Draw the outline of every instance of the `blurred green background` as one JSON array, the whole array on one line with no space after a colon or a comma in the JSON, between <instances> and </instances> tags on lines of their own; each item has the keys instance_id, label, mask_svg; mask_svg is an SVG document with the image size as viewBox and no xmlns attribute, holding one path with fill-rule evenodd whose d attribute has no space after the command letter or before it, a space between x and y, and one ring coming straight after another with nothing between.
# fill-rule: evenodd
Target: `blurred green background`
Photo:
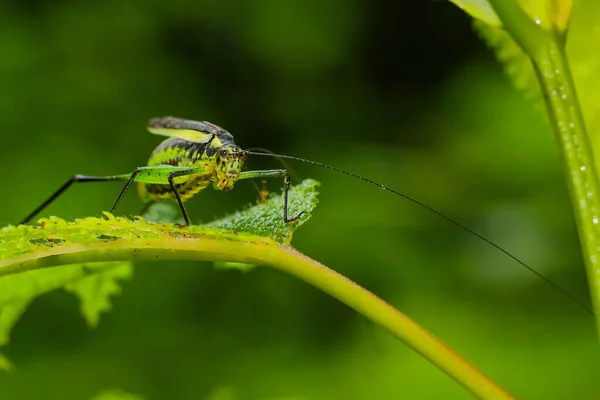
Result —
<instances>
[{"instance_id":1,"label":"blurred green background","mask_svg":"<svg viewBox=\"0 0 600 400\"><path fill-rule=\"evenodd\" d=\"M73 174L122 174L142 165L161 139L145 132L147 119L167 114L216 123L233 132L240 147L259 147L335 165L391 186L451 216L493 240L585 302L588 296L573 219L554 141L543 111L512 87L491 54L472 31L470 18L447 2L274 0L236 1L147 0L143 1L5 0L0 7L0 165L4 171L0 222L16 223ZM208 263L141 263L95 331L87 328L74 295L59 291L37 298L12 332L11 344L1 349L17 366L13 372L0 374L0 399L86 399L112 386L152 399L463 399L471 396L430 363L347 307L302 282L273 270L217 271ZM322 182L320 204L309 223L294 234L295 247L366 287L425 326L519 398L541 399L590 398L600 395L599 352L593 318L562 294L489 245L408 202L366 184L320 168L295 163L296 181L310 176ZM76 186L46 212L71 219L109 209L121 187L117 183ZM240 182L232 192L204 191L187 204L192 218L207 221L256 201L256 191L250 182ZM118 211L123 214L137 214L142 204L131 192ZM278 168L276 159L249 159L250 168ZM279 191L280 182L272 181L268 188Z\"/></svg>"}]
</instances>

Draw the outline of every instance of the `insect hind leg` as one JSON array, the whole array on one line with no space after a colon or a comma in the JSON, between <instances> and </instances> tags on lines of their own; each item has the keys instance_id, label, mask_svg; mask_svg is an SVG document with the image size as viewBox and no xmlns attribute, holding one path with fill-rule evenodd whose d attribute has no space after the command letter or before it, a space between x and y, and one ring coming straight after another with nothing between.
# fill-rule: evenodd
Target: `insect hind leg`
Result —
<instances>
[{"instance_id":1,"label":"insect hind leg","mask_svg":"<svg viewBox=\"0 0 600 400\"><path fill-rule=\"evenodd\" d=\"M183 217L185 222L183 226L190 226L190 220L187 212L182 201L179 193L173 179L178 176L190 175L190 171L183 171L174 171L169 173L168 177L168 181L171 188L174 194L179 206Z\"/></svg>"},{"instance_id":2,"label":"insect hind leg","mask_svg":"<svg viewBox=\"0 0 600 400\"><path fill-rule=\"evenodd\" d=\"M205 171L201 168L191 168L167 166L156 166L152 167L139 167L130 175L119 176L128 180L121 191L110 212L113 213L130 187L132 183L136 181L141 182L155 184L169 184L174 194L186 223L182 226L190 226L190 220L173 178L184 176L200 174Z\"/></svg>"},{"instance_id":3,"label":"insect hind leg","mask_svg":"<svg viewBox=\"0 0 600 400\"><path fill-rule=\"evenodd\" d=\"M79 174L74 176L67 181L46 200L39 206L35 209L26 217L19 224L26 224L34 217L52 203L62 194L74 183L79 182L99 182L120 180L123 179L121 175L105 176L95 176L81 175Z\"/></svg>"}]
</instances>

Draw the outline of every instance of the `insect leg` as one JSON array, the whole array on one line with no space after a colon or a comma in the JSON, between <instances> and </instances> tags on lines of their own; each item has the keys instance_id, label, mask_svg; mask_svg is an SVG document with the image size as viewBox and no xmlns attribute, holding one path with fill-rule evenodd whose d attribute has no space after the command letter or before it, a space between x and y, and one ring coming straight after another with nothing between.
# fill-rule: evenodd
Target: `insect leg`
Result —
<instances>
[{"instance_id":1,"label":"insect leg","mask_svg":"<svg viewBox=\"0 0 600 400\"><path fill-rule=\"evenodd\" d=\"M283 215L285 223L297 222L300 218L305 212L305 211L300 212L299 214L292 218L288 218L288 195L290 184L291 178L289 172L285 169L278 169L274 170L270 170L248 171L241 172L239 179L261 178L278 177L284 177L284 206Z\"/></svg>"},{"instance_id":2,"label":"insect leg","mask_svg":"<svg viewBox=\"0 0 600 400\"><path fill-rule=\"evenodd\" d=\"M137 168L131 175L130 177L121 191L110 211L111 215L113 213L128 190L131 185L135 180L136 176L141 172L142 168Z\"/></svg>"},{"instance_id":3,"label":"insect leg","mask_svg":"<svg viewBox=\"0 0 600 400\"><path fill-rule=\"evenodd\" d=\"M185 222L186 222L184 226L189 226L189 218L179 194L174 183L173 178L183 176L204 173L204 168L198 168L176 167L170 166L155 166L151 167L142 167L138 168L128 177L127 182L120 193L110 212L113 213L116 208L133 182L141 182L155 184L169 184L174 194L182 212Z\"/></svg>"},{"instance_id":4,"label":"insect leg","mask_svg":"<svg viewBox=\"0 0 600 400\"><path fill-rule=\"evenodd\" d=\"M140 167L130 174L126 174L106 176L98 176L76 175L66 182L45 201L19 223L24 224L28 222L40 212L53 202L75 182L94 182L117 181L128 181L116 201L111 210L113 212L128 189L134 181L155 184L170 184L168 177L170 173L177 172L175 176L179 176L205 173L204 168L194 168L167 166L156 166L152 167Z\"/></svg>"},{"instance_id":5,"label":"insect leg","mask_svg":"<svg viewBox=\"0 0 600 400\"><path fill-rule=\"evenodd\" d=\"M43 210L54 201L71 186L74 182L99 182L121 180L124 178L120 175L106 176L91 176L81 175L77 174L71 178L65 183L54 193L45 201L20 222L20 224L25 224Z\"/></svg>"},{"instance_id":6,"label":"insect leg","mask_svg":"<svg viewBox=\"0 0 600 400\"><path fill-rule=\"evenodd\" d=\"M175 196L178 203L184 219L185 223L183 226L189 226L190 222L189 217L173 180L174 177L180 176L189 175L191 172L183 170L185 171L174 171L169 173L168 177L168 181L171 188Z\"/></svg>"}]
</instances>

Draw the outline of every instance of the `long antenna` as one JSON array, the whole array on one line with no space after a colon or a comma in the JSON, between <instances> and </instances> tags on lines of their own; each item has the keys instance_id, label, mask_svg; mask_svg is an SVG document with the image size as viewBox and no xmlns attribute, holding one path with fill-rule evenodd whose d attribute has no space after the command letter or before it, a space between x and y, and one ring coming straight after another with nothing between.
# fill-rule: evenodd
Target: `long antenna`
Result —
<instances>
[{"instance_id":1,"label":"long antenna","mask_svg":"<svg viewBox=\"0 0 600 400\"><path fill-rule=\"evenodd\" d=\"M309 164L315 165L335 171L368 183L390 192L410 201L419 206L441 217L452 224L475 236L503 253L549 284L576 303L593 316L593 311L586 305L567 291L556 284L515 256L510 253L499 245L455 220L421 202L407 195L369 179L361 176L332 166L324 163L314 161L292 156L269 153L264 153L248 151L249 155L276 157L303 162Z\"/></svg>"}]
</instances>

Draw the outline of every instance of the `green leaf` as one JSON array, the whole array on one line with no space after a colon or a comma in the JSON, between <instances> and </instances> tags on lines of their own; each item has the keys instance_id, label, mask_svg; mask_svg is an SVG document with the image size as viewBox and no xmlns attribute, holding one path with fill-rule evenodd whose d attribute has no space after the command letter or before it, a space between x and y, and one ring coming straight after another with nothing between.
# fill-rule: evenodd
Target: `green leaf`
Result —
<instances>
[{"instance_id":1,"label":"green leaf","mask_svg":"<svg viewBox=\"0 0 600 400\"><path fill-rule=\"evenodd\" d=\"M256 268L257 266L253 264L242 263L232 262L214 262L215 268L219 270L223 270L236 269L242 272L249 272Z\"/></svg>"},{"instance_id":2,"label":"green leaf","mask_svg":"<svg viewBox=\"0 0 600 400\"><path fill-rule=\"evenodd\" d=\"M64 287L81 299L81 311L89 326L94 327L98 324L100 313L111 310L110 297L121 292L117 280L130 278L132 274L131 262L109 262L81 263L54 268L27 271L21 267L28 261L43 260L56 265L69 263L64 254L81 250L83 246L106 245L125 248L129 259L134 260L141 249L126 247L143 240L142 246L149 246L148 241L170 240L179 243L184 239L210 238L225 241L261 241L260 235L282 243L289 243L294 230L306 222L317 203L316 180L307 180L291 188L289 195L289 210L292 215L305 211L298 222L285 223L282 216L283 200L281 195L273 195L266 204L260 204L211 223L212 228L197 226L183 228L170 224L150 223L139 217L132 221L121 217L117 218L107 213L107 219L89 217L70 222L54 217L40 219L37 226L9 226L0 230L0 346L8 343L10 331L33 299L40 295ZM178 215L172 213L172 208L159 205L150 209L149 218L175 219ZM255 266L248 263L222 261L218 267L249 270ZM0 356L0 369L8 369L10 365L7 359ZM165 250L171 253L172 247L167 244Z\"/></svg>"},{"instance_id":3,"label":"green leaf","mask_svg":"<svg viewBox=\"0 0 600 400\"><path fill-rule=\"evenodd\" d=\"M528 97L541 101L539 85L530 59L506 31L500 28L494 27L478 21L474 21L474 28L479 35L493 51L497 59L503 66L506 73L516 88L523 90Z\"/></svg>"},{"instance_id":4,"label":"green leaf","mask_svg":"<svg viewBox=\"0 0 600 400\"><path fill-rule=\"evenodd\" d=\"M295 230L309 219L318 202L316 189L319 182L309 179L296 186L290 187L289 198L289 214L294 216L304 211L298 222L288 223L283 222L283 195L272 195L265 204L259 204L213 222L205 226L195 225L183 228L172 224L147 222L141 216L131 220L105 213L106 219L91 217L79 219L74 222L68 222L56 217L38 219L38 225L32 226L24 225L3 227L0 231L0 275L4 275L1 268L11 263L10 259L19 256L26 259L28 255L43 253L48 255L61 253L63 248L76 245L120 242L136 239L154 239L178 237L186 237L191 235L226 236L256 236L270 238L280 243L289 243Z\"/></svg>"},{"instance_id":5,"label":"green leaf","mask_svg":"<svg viewBox=\"0 0 600 400\"><path fill-rule=\"evenodd\" d=\"M453 3L475 18L480 20L492 26L501 26L501 22L494 10L487 0L449 0Z\"/></svg>"},{"instance_id":6,"label":"green leaf","mask_svg":"<svg viewBox=\"0 0 600 400\"><path fill-rule=\"evenodd\" d=\"M90 272L90 276L86 277L66 286L67 291L77 294L81 301L81 311L89 326L93 328L97 326L101 312L105 312L111 310L110 296L121 293L121 289L117 282L119 279L130 279L132 276L133 267L131 263L127 262L121 263L98 263L84 265ZM108 264L110 264L110 268L106 268ZM100 269L100 273L93 273L99 271Z\"/></svg>"},{"instance_id":7,"label":"green leaf","mask_svg":"<svg viewBox=\"0 0 600 400\"><path fill-rule=\"evenodd\" d=\"M96 279L106 274L109 277L100 279L111 279L114 275L114 271L122 272L125 268L131 268L130 263L116 262L65 265L58 268L34 270L6 276L0 278L0 347L8 343L10 331L32 300L41 295L60 288L75 284L83 280ZM0 356L0 369L7 369L11 366L7 359ZM82 297L83 305L87 300Z\"/></svg>"},{"instance_id":8,"label":"green leaf","mask_svg":"<svg viewBox=\"0 0 600 400\"><path fill-rule=\"evenodd\" d=\"M590 51L590 44L600 42L600 31L597 27L597 17L600 12L600 2L587 0L576 3L571 20L566 45L568 58L588 133L596 159L600 156L600 101L598 97L600 90L600 62L600 53L596 51ZM476 21L474 25L481 37L493 50L514 85L525 92L528 96L541 100L539 85L530 59L505 31ZM557 5L556 12L564 19L570 9L569 1ZM596 163L599 169L600 163Z\"/></svg>"},{"instance_id":9,"label":"green leaf","mask_svg":"<svg viewBox=\"0 0 600 400\"><path fill-rule=\"evenodd\" d=\"M234 388L230 386L219 386L212 391L209 395L206 400L234 400L237 398Z\"/></svg>"},{"instance_id":10,"label":"green leaf","mask_svg":"<svg viewBox=\"0 0 600 400\"><path fill-rule=\"evenodd\" d=\"M97 394L97 395L93 396L90 400L143 400L143 397L125 392L119 389L110 389Z\"/></svg>"},{"instance_id":11,"label":"green leaf","mask_svg":"<svg viewBox=\"0 0 600 400\"><path fill-rule=\"evenodd\" d=\"M524 11L531 20L535 21L538 26L550 30L555 29L561 32L565 31L569 24L569 20L572 7L572 0L501 0L508 2L513 1ZM497 12L488 0L449 0L453 3L476 19L481 21L490 26L497 27L501 27L504 23L498 16Z\"/></svg>"},{"instance_id":12,"label":"green leaf","mask_svg":"<svg viewBox=\"0 0 600 400\"><path fill-rule=\"evenodd\" d=\"M8 304L3 306L0 305L0 347L8 343L9 341L9 335L10 331L19 318L24 312L30 301L23 301L21 302L16 302L12 304ZM0 353L0 370L10 370L12 366L9 360Z\"/></svg>"},{"instance_id":13,"label":"green leaf","mask_svg":"<svg viewBox=\"0 0 600 400\"><path fill-rule=\"evenodd\" d=\"M317 197L318 193L316 189L320 183L309 178L293 188L289 194L290 202L288 206L288 217L292 218L304 211L298 222L286 223L283 219L283 196L278 194L271 195L265 204L260 204L242 211L237 212L208 224L205 226L250 233L259 236L269 237L281 243L290 243L293 232L310 218L310 213L316 206L318 202Z\"/></svg>"},{"instance_id":14,"label":"green leaf","mask_svg":"<svg viewBox=\"0 0 600 400\"><path fill-rule=\"evenodd\" d=\"M237 230L227 230L223 228L192 226L183 228L170 224L149 223L138 217L133 221L106 214L109 219L89 218L69 222L56 218L42 219L39 226L6 227L0 231L0 282L25 275L24 271L53 272L69 264L114 261L157 260L161 259L243 263L271 267L301 279L339 300L388 330L398 338L404 341L477 396L491 398L509 398L508 394L486 376L419 325L376 296L350 280L294 249L288 243L295 228L305 222L316 205L316 181L306 181L290 193L291 213L306 211L297 222L287 224L274 216L281 212L282 198L274 195L267 204L261 204L251 208L248 215L240 213L216 223ZM268 230L261 221L252 221L251 218L273 218L274 226ZM260 236L248 232L267 232L272 237Z\"/></svg>"},{"instance_id":15,"label":"green leaf","mask_svg":"<svg viewBox=\"0 0 600 400\"><path fill-rule=\"evenodd\" d=\"M0 371L2 370L6 370L6 371L10 370L12 366L11 365L10 361L4 356L1 353L0 356Z\"/></svg>"}]
</instances>

